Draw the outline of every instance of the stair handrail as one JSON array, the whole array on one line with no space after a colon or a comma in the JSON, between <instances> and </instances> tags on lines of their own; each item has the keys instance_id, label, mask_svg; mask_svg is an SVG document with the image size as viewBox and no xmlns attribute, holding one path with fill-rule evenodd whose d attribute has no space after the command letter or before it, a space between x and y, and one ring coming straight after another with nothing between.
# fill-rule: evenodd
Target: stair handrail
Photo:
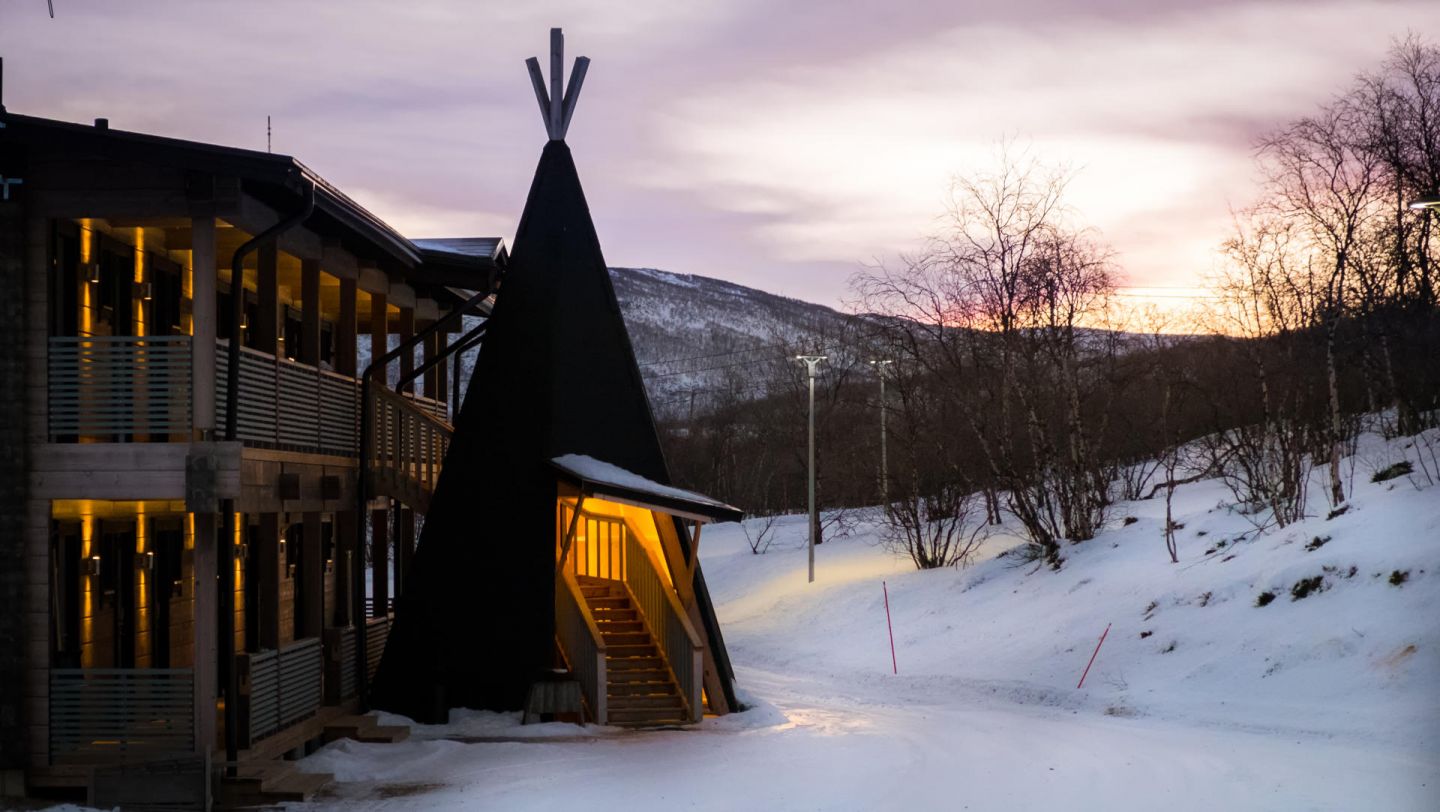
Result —
<instances>
[{"instance_id":1,"label":"stair handrail","mask_svg":"<svg viewBox=\"0 0 1440 812\"><path fill-rule=\"evenodd\" d=\"M680 602L675 590L660 574L659 566L648 546L642 543L627 522L625 582L643 616L647 614L647 608L641 604L639 590L632 575L632 569L643 572L659 586L658 591L665 596L665 605L668 610L667 625L672 622L678 625L689 644L689 651L671 651L669 638L656 626L661 618L647 619L647 623L670 670L677 682L692 721L698 721L703 713L702 693L703 685L703 645ZM688 654L688 661L679 660Z\"/></svg>"},{"instance_id":2,"label":"stair handrail","mask_svg":"<svg viewBox=\"0 0 1440 812\"><path fill-rule=\"evenodd\" d=\"M607 647L602 634L574 574L566 570L556 574L555 587L558 619L562 602L567 602L580 616L588 632L591 652L584 652L566 644L566 631L561 623L557 622L557 637L560 641L562 651L570 663L572 672L581 684L582 694L587 694L596 724L606 724L608 720L608 702ZM595 659L593 684L587 685L585 677L589 669L584 668L580 658L592 652Z\"/></svg>"}]
</instances>

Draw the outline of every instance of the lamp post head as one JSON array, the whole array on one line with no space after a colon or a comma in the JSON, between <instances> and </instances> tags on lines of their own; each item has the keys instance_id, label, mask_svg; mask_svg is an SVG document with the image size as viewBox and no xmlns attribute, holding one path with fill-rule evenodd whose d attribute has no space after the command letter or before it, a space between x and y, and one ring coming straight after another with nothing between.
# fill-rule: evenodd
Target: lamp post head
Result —
<instances>
[{"instance_id":1,"label":"lamp post head","mask_svg":"<svg viewBox=\"0 0 1440 812\"><path fill-rule=\"evenodd\" d=\"M1432 195L1423 196L1409 202L1408 207L1413 210L1440 209L1440 194L1430 194Z\"/></svg>"}]
</instances>

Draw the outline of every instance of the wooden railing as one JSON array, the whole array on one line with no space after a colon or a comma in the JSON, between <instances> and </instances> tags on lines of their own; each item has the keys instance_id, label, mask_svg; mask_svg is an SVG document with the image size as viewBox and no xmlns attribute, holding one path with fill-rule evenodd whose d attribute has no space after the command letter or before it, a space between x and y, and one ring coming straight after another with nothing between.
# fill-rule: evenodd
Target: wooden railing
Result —
<instances>
[{"instance_id":1,"label":"wooden railing","mask_svg":"<svg viewBox=\"0 0 1440 812\"><path fill-rule=\"evenodd\" d=\"M50 337L48 349L48 429L52 441L74 440L80 437L122 441L138 439L165 441L172 435L181 435L188 442L191 423L191 337L118 337Z\"/></svg>"},{"instance_id":2,"label":"wooden railing","mask_svg":"<svg viewBox=\"0 0 1440 812\"><path fill-rule=\"evenodd\" d=\"M699 721L703 713L702 695L703 679L703 647L674 590L661 577L646 550L634 533L626 533L625 581L636 601L649 628L665 656L687 703L691 721Z\"/></svg>"},{"instance_id":3,"label":"wooden railing","mask_svg":"<svg viewBox=\"0 0 1440 812\"><path fill-rule=\"evenodd\" d=\"M359 416L359 382L352 378L243 347L240 353L240 396L237 408L237 434L240 441L264 446L352 456L358 452ZM228 340L219 340L216 349L216 425L225 426L228 388Z\"/></svg>"},{"instance_id":4,"label":"wooden railing","mask_svg":"<svg viewBox=\"0 0 1440 812\"><path fill-rule=\"evenodd\" d=\"M563 568L555 580L555 614L556 634L570 670L581 686L581 690L594 722L600 724L607 724L607 698L608 682L606 662L607 650L603 638L582 594L575 576Z\"/></svg>"},{"instance_id":5,"label":"wooden railing","mask_svg":"<svg viewBox=\"0 0 1440 812\"><path fill-rule=\"evenodd\" d=\"M424 399L401 395L376 385L368 389L370 413L363 456L367 470L367 493L372 496L387 496L396 498L422 513L428 512L429 499L434 490L453 431L451 425L435 415L436 410L443 414L444 405Z\"/></svg>"},{"instance_id":6,"label":"wooden railing","mask_svg":"<svg viewBox=\"0 0 1440 812\"><path fill-rule=\"evenodd\" d=\"M326 629L324 634L325 666L325 704L336 705L357 695L359 682L358 675L358 660L356 651L358 631L355 626Z\"/></svg>"},{"instance_id":7,"label":"wooden railing","mask_svg":"<svg viewBox=\"0 0 1440 812\"><path fill-rule=\"evenodd\" d=\"M321 707L323 671L322 645L320 638L307 638L280 649L241 655L237 658L242 716L242 746L248 746L312 715Z\"/></svg>"},{"instance_id":8,"label":"wooden railing","mask_svg":"<svg viewBox=\"0 0 1440 812\"><path fill-rule=\"evenodd\" d=\"M51 764L143 760L195 751L193 672L188 669L51 669L50 678L49 736Z\"/></svg>"},{"instance_id":9,"label":"wooden railing","mask_svg":"<svg viewBox=\"0 0 1440 812\"><path fill-rule=\"evenodd\" d=\"M386 648L390 626L390 618L382 616L368 619L365 626L366 640L366 665L368 682L372 683L377 669Z\"/></svg>"}]
</instances>

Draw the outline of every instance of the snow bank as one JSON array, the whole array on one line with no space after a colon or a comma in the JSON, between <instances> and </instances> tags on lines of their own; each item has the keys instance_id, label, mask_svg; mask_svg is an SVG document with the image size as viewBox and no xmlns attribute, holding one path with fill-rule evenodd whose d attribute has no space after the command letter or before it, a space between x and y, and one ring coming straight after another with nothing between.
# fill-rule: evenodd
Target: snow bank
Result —
<instances>
[{"instance_id":1,"label":"snow bank","mask_svg":"<svg viewBox=\"0 0 1440 812\"><path fill-rule=\"evenodd\" d=\"M525 730L503 715L461 715L449 731L419 730L418 740L390 746L337 743L302 763L342 778L331 805L364 801L375 809L744 809L1440 809L1440 490L1405 478L1371 484L1364 461L1394 462L1415 449L1367 437L1357 466L1350 511L1329 521L1321 516L1258 538L1217 481L1187 484L1175 493L1181 563L1169 564L1161 534L1165 506L1160 499L1116 505L1106 532L1066 550L1061 572L1019 566L1000 554L1019 542L1013 533L998 534L971 569L920 572L876 546L873 524L817 549L817 583L807 585L804 517L783 517L771 552L753 556L738 525L713 525L702 538L701 555L748 710L681 731L613 731L576 740L573 725L527 741L469 744L434 737ZM892 674L881 581L888 582L899 674ZM1107 623L1112 629L1082 690L1075 685ZM1294 585L1316 578L1318 588L1292 600Z\"/></svg>"}]
</instances>

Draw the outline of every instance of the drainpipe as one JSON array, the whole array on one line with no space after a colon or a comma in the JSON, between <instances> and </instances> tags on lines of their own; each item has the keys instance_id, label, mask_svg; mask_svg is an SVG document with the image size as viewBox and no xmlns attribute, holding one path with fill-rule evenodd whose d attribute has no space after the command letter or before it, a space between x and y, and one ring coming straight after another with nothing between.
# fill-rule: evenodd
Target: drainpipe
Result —
<instances>
[{"instance_id":1,"label":"drainpipe","mask_svg":"<svg viewBox=\"0 0 1440 812\"><path fill-rule=\"evenodd\" d=\"M219 597L220 630L218 635L225 682L224 697L226 776L235 777L239 746L238 685L234 641L234 579L235 500L231 498L222 501L221 537L219 547L220 574ZM231 265L232 330L228 348L225 442L237 441L241 346L240 326L243 320L244 288L244 262L248 255L274 242L283 234L308 219L314 210L315 188L313 181L305 178L301 208L244 243L234 253Z\"/></svg>"}]
</instances>

